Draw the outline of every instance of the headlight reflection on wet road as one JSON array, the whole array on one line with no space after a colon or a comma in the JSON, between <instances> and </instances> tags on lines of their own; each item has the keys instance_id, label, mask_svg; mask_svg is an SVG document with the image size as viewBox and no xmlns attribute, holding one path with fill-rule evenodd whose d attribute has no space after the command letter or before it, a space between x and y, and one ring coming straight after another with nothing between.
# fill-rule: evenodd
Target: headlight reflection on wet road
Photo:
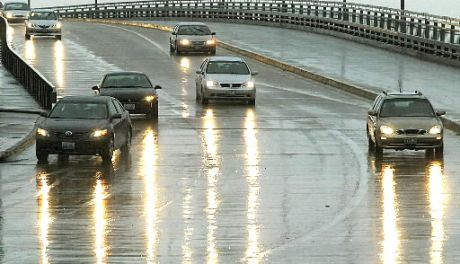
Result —
<instances>
[{"instance_id":1,"label":"headlight reflection on wet road","mask_svg":"<svg viewBox=\"0 0 460 264\"><path fill-rule=\"evenodd\" d=\"M245 254L246 262L255 264L260 262L258 255L260 251L259 246L259 226L257 216L257 211L259 203L259 192L260 188L259 181L259 170L258 163L259 161L258 144L255 127L255 118L253 110L251 109L247 111L245 121L245 130L244 135L246 147L246 163L247 173L248 195L248 201L247 216L248 224L247 228L248 232L248 242L247 249Z\"/></svg>"},{"instance_id":2,"label":"headlight reflection on wet road","mask_svg":"<svg viewBox=\"0 0 460 264\"><path fill-rule=\"evenodd\" d=\"M30 63L33 65L35 64L33 63L36 58L35 44L33 40L32 39L25 41L25 59Z\"/></svg>"},{"instance_id":3,"label":"headlight reflection on wet road","mask_svg":"<svg viewBox=\"0 0 460 264\"><path fill-rule=\"evenodd\" d=\"M65 85L64 80L65 82L64 73L65 69L64 68L64 46L62 41L56 41L54 45L54 61L55 77L57 81L57 85L60 89L61 88Z\"/></svg>"},{"instance_id":4,"label":"headlight reflection on wet road","mask_svg":"<svg viewBox=\"0 0 460 264\"><path fill-rule=\"evenodd\" d=\"M106 189L106 185L101 178L101 174L99 173L96 175L97 179L94 194L94 211L95 233L95 249L96 259L98 264L107 263L107 249L108 247L106 243L107 222L106 203L107 194Z\"/></svg>"},{"instance_id":5,"label":"headlight reflection on wet road","mask_svg":"<svg viewBox=\"0 0 460 264\"><path fill-rule=\"evenodd\" d=\"M216 246L215 232L217 229L216 213L219 207L219 201L217 189L218 176L220 172L220 170L217 153L218 147L216 141L216 135L214 130L216 125L215 122L215 118L212 110L208 109L204 118L204 124L205 128L204 135L205 152L204 163L207 179L207 206L206 211L208 224L207 231L207 263L218 263L219 255Z\"/></svg>"},{"instance_id":6,"label":"headlight reflection on wet road","mask_svg":"<svg viewBox=\"0 0 460 264\"><path fill-rule=\"evenodd\" d=\"M159 241L159 237L157 224L158 218L158 193L156 184L157 180L156 165L158 157L158 146L155 137L155 133L152 129L148 129L145 133L143 142L144 148L142 156L143 173L145 188L145 207L146 225L147 247L146 251L147 257L147 263L157 263L157 250Z\"/></svg>"},{"instance_id":7,"label":"headlight reflection on wet road","mask_svg":"<svg viewBox=\"0 0 460 264\"><path fill-rule=\"evenodd\" d=\"M382 263L388 264L393 263L397 263L399 258L400 244L400 239L398 219L398 207L397 196L395 190L395 185L394 176L395 170L390 166L384 166L382 171L383 203L383 252L381 256L382 260Z\"/></svg>"},{"instance_id":8,"label":"headlight reflection on wet road","mask_svg":"<svg viewBox=\"0 0 460 264\"><path fill-rule=\"evenodd\" d=\"M49 193L51 188L48 184L47 174L39 174L39 183L38 188L39 190L38 194L39 210L40 210L39 217L39 226L41 249L41 262L39 263L45 264L49 263L48 252L48 248L49 244L48 235L49 228L52 221L49 210Z\"/></svg>"},{"instance_id":9,"label":"headlight reflection on wet road","mask_svg":"<svg viewBox=\"0 0 460 264\"><path fill-rule=\"evenodd\" d=\"M431 245L430 254L431 264L440 264L444 263L443 255L444 249L445 234L444 227L443 219L444 215L444 211L447 200L444 194L445 193L444 186L444 176L442 172L442 164L438 162L433 162L429 167L429 187L428 185L430 206L431 224L432 229L431 236Z\"/></svg>"}]
</instances>

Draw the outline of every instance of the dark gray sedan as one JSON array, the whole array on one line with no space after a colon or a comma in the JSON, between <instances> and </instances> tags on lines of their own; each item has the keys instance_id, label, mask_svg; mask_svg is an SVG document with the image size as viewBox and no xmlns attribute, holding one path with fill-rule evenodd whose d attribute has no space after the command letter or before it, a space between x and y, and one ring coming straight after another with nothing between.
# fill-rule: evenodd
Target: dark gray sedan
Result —
<instances>
[{"instance_id":1,"label":"dark gray sedan","mask_svg":"<svg viewBox=\"0 0 460 264\"><path fill-rule=\"evenodd\" d=\"M93 90L97 91L99 95L107 96L111 96L119 100L123 104L124 108L130 112L130 114L145 114L147 119L158 119L158 96L156 90L161 89L159 85L153 86L149 78L144 73L138 72L115 72L113 73L109 73L105 75L99 85L92 87Z\"/></svg>"},{"instance_id":2,"label":"dark gray sedan","mask_svg":"<svg viewBox=\"0 0 460 264\"><path fill-rule=\"evenodd\" d=\"M128 151L131 141L132 129L130 117L128 112L124 110L120 102L114 98L105 96L76 96L74 97L65 97L58 102L49 114L42 114L45 118L37 122L36 141L36 156L40 162L46 162L49 154L60 154L67 155L71 154L84 155L100 155L105 162L111 162L114 150L119 148L123 151Z\"/></svg>"}]
</instances>

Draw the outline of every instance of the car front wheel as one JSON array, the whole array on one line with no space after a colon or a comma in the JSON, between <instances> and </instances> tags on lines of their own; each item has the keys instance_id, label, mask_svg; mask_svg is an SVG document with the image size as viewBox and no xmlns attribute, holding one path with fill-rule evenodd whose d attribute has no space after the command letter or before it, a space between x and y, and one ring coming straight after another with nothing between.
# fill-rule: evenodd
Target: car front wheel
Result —
<instances>
[{"instance_id":1,"label":"car front wheel","mask_svg":"<svg viewBox=\"0 0 460 264\"><path fill-rule=\"evenodd\" d=\"M44 163L47 162L48 156L49 154L47 152L43 151L38 148L36 148L36 156L38 160L40 163Z\"/></svg>"},{"instance_id":2,"label":"car front wheel","mask_svg":"<svg viewBox=\"0 0 460 264\"><path fill-rule=\"evenodd\" d=\"M102 158L105 163L110 163L113 157L114 147L114 143L113 138L111 138L108 143L106 147L101 154Z\"/></svg>"}]
</instances>

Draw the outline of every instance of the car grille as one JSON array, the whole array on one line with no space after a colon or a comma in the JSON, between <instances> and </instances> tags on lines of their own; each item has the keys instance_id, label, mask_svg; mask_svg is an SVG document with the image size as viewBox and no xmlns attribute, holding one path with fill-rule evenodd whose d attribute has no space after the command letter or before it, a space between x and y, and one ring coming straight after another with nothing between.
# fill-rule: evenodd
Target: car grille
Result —
<instances>
[{"instance_id":1,"label":"car grille","mask_svg":"<svg viewBox=\"0 0 460 264\"><path fill-rule=\"evenodd\" d=\"M205 45L205 41L192 41L192 43L191 41L192 45L197 46L201 46Z\"/></svg>"},{"instance_id":2,"label":"car grille","mask_svg":"<svg viewBox=\"0 0 460 264\"><path fill-rule=\"evenodd\" d=\"M53 131L53 132L56 136L58 138L61 140L78 140L82 139L86 137L88 133L84 132L73 132L71 136L68 136L64 133L66 132L57 132Z\"/></svg>"},{"instance_id":3,"label":"car grille","mask_svg":"<svg viewBox=\"0 0 460 264\"><path fill-rule=\"evenodd\" d=\"M423 129L399 129L398 131L397 129L397 134L400 135L405 135L403 134L410 135L423 135L427 133L427 131Z\"/></svg>"},{"instance_id":4,"label":"car grille","mask_svg":"<svg viewBox=\"0 0 460 264\"><path fill-rule=\"evenodd\" d=\"M40 28L45 29L49 28L50 26L43 25L39 25Z\"/></svg>"},{"instance_id":5,"label":"car grille","mask_svg":"<svg viewBox=\"0 0 460 264\"><path fill-rule=\"evenodd\" d=\"M219 85L223 88L239 88L243 85L241 84L234 84L222 83Z\"/></svg>"}]
</instances>

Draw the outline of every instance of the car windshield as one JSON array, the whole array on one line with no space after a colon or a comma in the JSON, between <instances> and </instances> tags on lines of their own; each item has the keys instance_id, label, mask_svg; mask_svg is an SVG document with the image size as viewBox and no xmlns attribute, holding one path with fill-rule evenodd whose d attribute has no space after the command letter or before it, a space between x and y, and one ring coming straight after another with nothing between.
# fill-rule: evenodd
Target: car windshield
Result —
<instances>
[{"instance_id":1,"label":"car windshield","mask_svg":"<svg viewBox=\"0 0 460 264\"><path fill-rule=\"evenodd\" d=\"M57 20L57 17L55 13L53 12L33 12L32 14L31 12L30 19L33 20Z\"/></svg>"},{"instance_id":2,"label":"car windshield","mask_svg":"<svg viewBox=\"0 0 460 264\"><path fill-rule=\"evenodd\" d=\"M27 4L25 3L8 3L4 5L4 10L29 10L29 8Z\"/></svg>"},{"instance_id":3,"label":"car windshield","mask_svg":"<svg viewBox=\"0 0 460 264\"><path fill-rule=\"evenodd\" d=\"M104 80L101 86L103 88L152 88L152 85L149 80L148 77L142 74L119 74L115 75L108 75Z\"/></svg>"},{"instance_id":4,"label":"car windshield","mask_svg":"<svg viewBox=\"0 0 460 264\"><path fill-rule=\"evenodd\" d=\"M49 117L52 118L78 119L107 119L108 113L106 104L102 103L95 103L73 102L66 102L62 103L58 103L54 108Z\"/></svg>"},{"instance_id":5,"label":"car windshield","mask_svg":"<svg viewBox=\"0 0 460 264\"><path fill-rule=\"evenodd\" d=\"M211 33L210 29L207 26L203 25L182 25L184 26L180 26L177 32L178 35L210 35Z\"/></svg>"},{"instance_id":6,"label":"car windshield","mask_svg":"<svg viewBox=\"0 0 460 264\"><path fill-rule=\"evenodd\" d=\"M435 115L432 107L428 100L424 99L390 99L392 100L387 100L383 103L380 114L381 117L432 117Z\"/></svg>"},{"instance_id":7,"label":"car windshield","mask_svg":"<svg viewBox=\"0 0 460 264\"><path fill-rule=\"evenodd\" d=\"M206 72L209 74L232 74L247 75L250 73L248 68L246 64L244 62L240 61L212 61L208 63Z\"/></svg>"}]
</instances>

